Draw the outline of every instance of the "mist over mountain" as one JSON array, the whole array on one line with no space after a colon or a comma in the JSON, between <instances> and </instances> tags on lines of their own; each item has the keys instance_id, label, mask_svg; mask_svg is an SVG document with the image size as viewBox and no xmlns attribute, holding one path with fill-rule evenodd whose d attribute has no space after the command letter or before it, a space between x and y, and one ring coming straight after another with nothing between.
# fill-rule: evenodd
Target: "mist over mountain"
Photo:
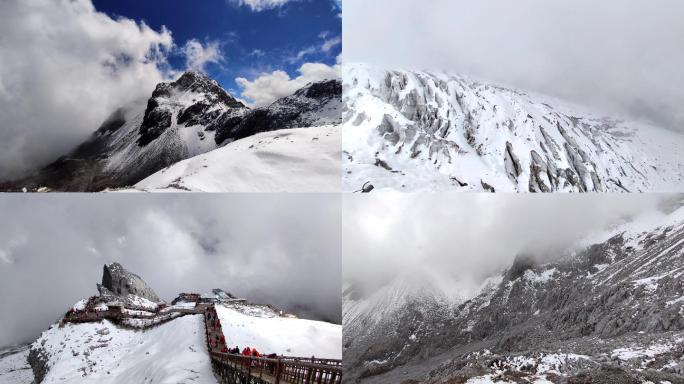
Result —
<instances>
[{"instance_id":1,"label":"mist over mountain","mask_svg":"<svg viewBox=\"0 0 684 384\"><path fill-rule=\"evenodd\" d=\"M344 381L373 383L466 381L476 379L492 382L511 380L571 380L640 382L646 380L684 381L681 343L684 339L682 267L684 219L684 199L681 195L629 196L615 200L612 196L553 196L554 205L544 196L525 199L508 195L462 197L458 199L438 198L427 200L400 196L382 204L348 200L347 204L365 209L344 224L344 240L352 243L345 251L343 300L344 347L348 373ZM433 208L442 205L451 206L446 219ZM394 261L364 253L364 248L376 255L391 254ZM364 236L362 226L382 228ZM389 274L380 267L392 264ZM407 261L399 262L405 253Z\"/></svg>"}]
</instances>

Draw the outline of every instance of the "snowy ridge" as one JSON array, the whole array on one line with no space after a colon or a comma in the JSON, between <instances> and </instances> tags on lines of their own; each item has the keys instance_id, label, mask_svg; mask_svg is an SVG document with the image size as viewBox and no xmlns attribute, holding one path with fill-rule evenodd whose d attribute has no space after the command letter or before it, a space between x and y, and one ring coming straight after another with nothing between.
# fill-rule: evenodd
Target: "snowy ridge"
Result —
<instances>
[{"instance_id":1,"label":"snowy ridge","mask_svg":"<svg viewBox=\"0 0 684 384\"><path fill-rule=\"evenodd\" d=\"M176 382L216 383L207 351L202 315L184 317L144 332L122 329L107 321L92 323L55 325L41 335L31 348L39 348L44 351L48 369L42 383L94 383L151 382L155 383Z\"/></svg>"},{"instance_id":2,"label":"snowy ridge","mask_svg":"<svg viewBox=\"0 0 684 384\"><path fill-rule=\"evenodd\" d=\"M431 300L441 306L447 306L458 303L458 299L451 299L437 287L425 282L430 280L415 276L402 275L392 279L390 283L373 292L368 298L357 298L354 291L356 287L352 284L348 284L343 296L343 320L345 327L349 327L350 335L355 334L354 327L360 323L366 327L381 323L385 320L394 318L397 312L402 310L411 303L421 304Z\"/></svg>"},{"instance_id":3,"label":"snowy ridge","mask_svg":"<svg viewBox=\"0 0 684 384\"><path fill-rule=\"evenodd\" d=\"M563 105L553 106L544 97L482 83L447 74L379 69L361 64L347 64L343 70L345 118L343 141L344 159L344 189L353 192L369 181L377 188L407 191L428 190L500 191L505 192L577 192L600 191L620 192L677 191L684 189L684 135L639 123L596 117Z\"/></svg>"},{"instance_id":4,"label":"snowy ridge","mask_svg":"<svg viewBox=\"0 0 684 384\"><path fill-rule=\"evenodd\" d=\"M393 369L396 365L409 360L415 356L425 336L434 331L434 327L439 325L439 319L445 318L462 299L451 297L435 285L428 284L427 275L420 273L408 275L399 275L366 297L362 287L347 282L343 294L343 321L344 333L343 337L345 361L347 368L363 370L363 375L373 375ZM424 321L433 318L434 324Z\"/></svg>"},{"instance_id":5,"label":"snowy ridge","mask_svg":"<svg viewBox=\"0 0 684 384\"><path fill-rule=\"evenodd\" d=\"M179 162L148 177L135 185L135 190L150 191L240 192L334 192L340 190L341 175L340 162L340 126L322 126L320 127L287 129L257 134L228 144L216 150Z\"/></svg>"}]
</instances>

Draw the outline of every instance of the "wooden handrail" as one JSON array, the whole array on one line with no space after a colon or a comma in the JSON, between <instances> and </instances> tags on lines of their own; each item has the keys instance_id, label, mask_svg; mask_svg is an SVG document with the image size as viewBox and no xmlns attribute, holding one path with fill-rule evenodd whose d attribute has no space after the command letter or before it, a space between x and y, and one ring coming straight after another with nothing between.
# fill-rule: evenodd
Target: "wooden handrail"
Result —
<instances>
[{"instance_id":1,"label":"wooden handrail","mask_svg":"<svg viewBox=\"0 0 684 384\"><path fill-rule=\"evenodd\" d=\"M267 375L273 378L276 383L301 383L338 384L341 382L342 372L341 361L332 359L324 359L330 362L330 364L326 364L307 362L300 358L292 359L258 357L216 352L212 352L211 357L215 364L233 369L241 370L249 376L262 378Z\"/></svg>"}]
</instances>

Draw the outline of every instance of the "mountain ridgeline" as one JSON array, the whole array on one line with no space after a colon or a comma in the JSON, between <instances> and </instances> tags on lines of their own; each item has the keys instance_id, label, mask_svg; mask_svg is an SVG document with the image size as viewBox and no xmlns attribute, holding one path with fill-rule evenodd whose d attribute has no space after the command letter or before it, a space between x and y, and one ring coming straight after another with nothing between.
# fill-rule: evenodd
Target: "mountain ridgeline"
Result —
<instances>
[{"instance_id":1,"label":"mountain ridgeline","mask_svg":"<svg viewBox=\"0 0 684 384\"><path fill-rule=\"evenodd\" d=\"M40 188L55 191L101 191L107 188L118 188L130 186L158 171L178 162L216 149L226 144L258 133L290 128L303 128L341 123L341 82L336 79L311 83L291 95L278 100L266 107L250 108L224 90L218 83L200 72L188 71L175 81L159 83L148 100L137 100L114 111L90 137L71 152L29 176L18 180L0 183L0 188L7 190L36 190Z\"/></svg>"},{"instance_id":2,"label":"mountain ridgeline","mask_svg":"<svg viewBox=\"0 0 684 384\"><path fill-rule=\"evenodd\" d=\"M488 280L475 297L466 301L452 302L444 301L439 294L400 294L406 298L398 301L396 287L381 291L371 298L355 297L353 285L346 288L344 303L344 350L347 367L346 382L392 383L406 382L465 382L471 378L489 375L506 382L533 382L544 379L554 382L619 383L663 382L684 383L684 208L680 208L656 226L628 225L579 252L560 257L543 257L557 261L538 262L539 258L521 254L505 272ZM370 308L382 308L383 316L375 316Z\"/></svg>"}]
</instances>

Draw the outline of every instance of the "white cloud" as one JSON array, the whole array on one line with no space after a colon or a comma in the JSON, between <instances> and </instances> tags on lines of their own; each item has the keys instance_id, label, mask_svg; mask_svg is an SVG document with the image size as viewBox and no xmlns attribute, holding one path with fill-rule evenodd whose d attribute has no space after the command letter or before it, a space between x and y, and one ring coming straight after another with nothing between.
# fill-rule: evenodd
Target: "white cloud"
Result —
<instances>
[{"instance_id":1,"label":"white cloud","mask_svg":"<svg viewBox=\"0 0 684 384\"><path fill-rule=\"evenodd\" d=\"M339 36L329 39L325 39L320 49L324 52L330 52L332 48L342 43L342 40L340 36Z\"/></svg>"},{"instance_id":2,"label":"white cloud","mask_svg":"<svg viewBox=\"0 0 684 384\"><path fill-rule=\"evenodd\" d=\"M173 46L171 33L167 30L155 31L144 24L123 18L114 20L102 13L97 12L90 0L10 0L0 2L0 117L0 178L14 176L50 161L67 152L94 131L113 110L135 98L149 94L166 75L160 68L167 68L166 55Z\"/></svg>"},{"instance_id":3,"label":"white cloud","mask_svg":"<svg viewBox=\"0 0 684 384\"><path fill-rule=\"evenodd\" d=\"M263 50L259 49L255 49L250 52L248 56L261 57L265 56L265 52Z\"/></svg>"},{"instance_id":4,"label":"white cloud","mask_svg":"<svg viewBox=\"0 0 684 384\"><path fill-rule=\"evenodd\" d=\"M229 3L240 6L244 6L248 7L253 11L258 12L278 8L288 3L297 0L227 0Z\"/></svg>"},{"instance_id":5,"label":"white cloud","mask_svg":"<svg viewBox=\"0 0 684 384\"><path fill-rule=\"evenodd\" d=\"M343 43L341 36L336 36L330 37L331 33L328 31L323 31L319 33L318 37L324 41L318 45L313 45L306 47L302 48L297 54L290 57L286 59L287 62L292 63L296 63L301 61L307 56L312 55L318 53L322 53L329 54L333 48Z\"/></svg>"},{"instance_id":6,"label":"white cloud","mask_svg":"<svg viewBox=\"0 0 684 384\"><path fill-rule=\"evenodd\" d=\"M9 252L2 249L0 249L0 261L1 261L7 264L13 264L14 262L14 260Z\"/></svg>"},{"instance_id":7,"label":"white cloud","mask_svg":"<svg viewBox=\"0 0 684 384\"><path fill-rule=\"evenodd\" d=\"M207 63L219 63L224 60L218 42L209 42L205 45L196 39L191 39L182 47L181 51L186 57L186 65L188 69L200 71L204 71Z\"/></svg>"},{"instance_id":8,"label":"white cloud","mask_svg":"<svg viewBox=\"0 0 684 384\"><path fill-rule=\"evenodd\" d=\"M315 53L319 50L317 47L313 46L309 46L302 49L295 55L287 59L288 62L292 63L296 63L300 61L306 57Z\"/></svg>"},{"instance_id":9,"label":"white cloud","mask_svg":"<svg viewBox=\"0 0 684 384\"><path fill-rule=\"evenodd\" d=\"M240 77L236 79L237 84L243 88L242 97L252 100L255 106L260 106L267 105L277 99L291 94L311 82L340 77L340 64L331 66L321 63L305 63L299 68L300 76L292 79L285 71L279 70L269 73L265 73L252 80Z\"/></svg>"}]
</instances>

